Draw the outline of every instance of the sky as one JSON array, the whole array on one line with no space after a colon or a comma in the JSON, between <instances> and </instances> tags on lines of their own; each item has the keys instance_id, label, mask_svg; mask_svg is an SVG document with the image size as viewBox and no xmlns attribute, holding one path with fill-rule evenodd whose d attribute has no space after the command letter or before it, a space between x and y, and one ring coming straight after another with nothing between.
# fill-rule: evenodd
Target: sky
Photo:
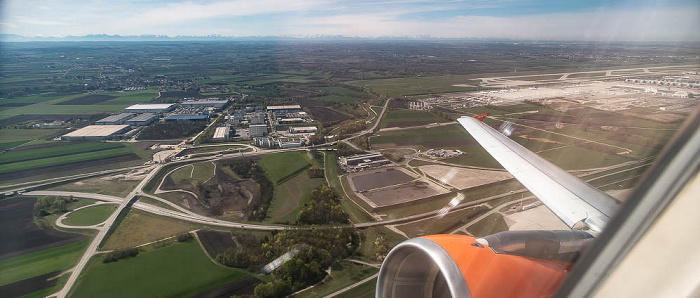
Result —
<instances>
[{"instance_id":1,"label":"sky","mask_svg":"<svg viewBox=\"0 0 700 298\"><path fill-rule=\"evenodd\" d=\"M89 34L195 36L217 35L238 37L253 36L290 36L294 37L337 36L376 38L386 37L483 38L498 38L524 40L662 41L700 41L700 0L620 0L481 0L461 1L453 0L435 1L413 0L208 0L165 1L159 0L3 0L0 9L0 33L36 37L80 36Z\"/></svg>"}]
</instances>

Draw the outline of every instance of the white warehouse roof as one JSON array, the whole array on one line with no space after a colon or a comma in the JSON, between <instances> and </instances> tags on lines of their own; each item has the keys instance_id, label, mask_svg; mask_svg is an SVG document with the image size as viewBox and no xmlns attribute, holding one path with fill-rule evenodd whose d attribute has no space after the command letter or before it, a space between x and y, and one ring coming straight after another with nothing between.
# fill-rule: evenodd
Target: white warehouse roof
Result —
<instances>
[{"instance_id":1,"label":"white warehouse roof","mask_svg":"<svg viewBox=\"0 0 700 298\"><path fill-rule=\"evenodd\" d=\"M124 110L157 110L161 109L163 110L171 108L175 104L137 104L128 107Z\"/></svg>"},{"instance_id":2,"label":"white warehouse roof","mask_svg":"<svg viewBox=\"0 0 700 298\"><path fill-rule=\"evenodd\" d=\"M119 132L130 126L127 125L90 125L66 134L62 137L71 137L75 138L82 137L106 137Z\"/></svg>"}]
</instances>

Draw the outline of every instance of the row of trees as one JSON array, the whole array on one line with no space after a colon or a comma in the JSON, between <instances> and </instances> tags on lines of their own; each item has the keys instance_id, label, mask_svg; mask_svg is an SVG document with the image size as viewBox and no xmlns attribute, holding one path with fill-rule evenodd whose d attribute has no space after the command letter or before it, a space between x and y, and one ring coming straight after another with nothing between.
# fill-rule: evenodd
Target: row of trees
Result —
<instances>
[{"instance_id":1,"label":"row of trees","mask_svg":"<svg viewBox=\"0 0 700 298\"><path fill-rule=\"evenodd\" d=\"M55 213L60 213L68 211L67 206L69 203L78 201L71 196L69 197L62 197L46 196L38 198L34 206L34 210L35 216L44 216L49 215Z\"/></svg>"},{"instance_id":2,"label":"row of trees","mask_svg":"<svg viewBox=\"0 0 700 298\"><path fill-rule=\"evenodd\" d=\"M139 253L139 249L137 248L129 248L127 249L123 249L115 250L106 254L105 258L103 259L103 263L106 263L115 262L121 259L123 259L137 256Z\"/></svg>"}]
</instances>

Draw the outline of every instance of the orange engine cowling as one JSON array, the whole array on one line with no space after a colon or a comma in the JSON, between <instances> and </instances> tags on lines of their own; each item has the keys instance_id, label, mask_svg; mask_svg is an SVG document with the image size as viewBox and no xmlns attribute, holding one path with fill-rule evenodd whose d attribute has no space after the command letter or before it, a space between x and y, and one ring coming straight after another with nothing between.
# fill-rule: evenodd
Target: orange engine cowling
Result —
<instances>
[{"instance_id":1,"label":"orange engine cowling","mask_svg":"<svg viewBox=\"0 0 700 298\"><path fill-rule=\"evenodd\" d=\"M408 240L397 245L387 256L382 265L378 278L376 292L377 297L538 297L549 297L553 295L566 276L572 265L570 261L546 260L505 253L496 251L488 246L488 241L463 235L433 235Z\"/></svg>"}]
</instances>

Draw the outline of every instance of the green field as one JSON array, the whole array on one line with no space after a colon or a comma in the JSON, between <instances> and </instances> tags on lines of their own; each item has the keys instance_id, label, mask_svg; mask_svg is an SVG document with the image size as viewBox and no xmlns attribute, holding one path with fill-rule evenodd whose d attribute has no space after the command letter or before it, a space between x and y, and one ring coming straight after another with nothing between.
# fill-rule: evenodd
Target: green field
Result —
<instances>
[{"instance_id":1,"label":"green field","mask_svg":"<svg viewBox=\"0 0 700 298\"><path fill-rule=\"evenodd\" d=\"M0 131L0 142L4 144L12 142L18 142L22 141L26 142L32 140L42 138L59 133L64 129L22 129L2 128ZM14 145L16 146L20 144Z\"/></svg>"},{"instance_id":2,"label":"green field","mask_svg":"<svg viewBox=\"0 0 700 298\"><path fill-rule=\"evenodd\" d=\"M270 206L267 212L266 222L295 222L298 214L304 204L310 200L311 190L326 183L324 178L315 178L311 179L305 170L292 178L276 186Z\"/></svg>"},{"instance_id":3,"label":"green field","mask_svg":"<svg viewBox=\"0 0 700 298\"><path fill-rule=\"evenodd\" d=\"M125 148L121 143L88 142L82 143L58 142L53 146L34 149L20 150L7 152L0 154L0 164L31 160L59 156L88 152L119 148Z\"/></svg>"},{"instance_id":4,"label":"green field","mask_svg":"<svg viewBox=\"0 0 700 298\"><path fill-rule=\"evenodd\" d=\"M59 270L66 270L73 267L82 254L83 251L87 246L90 240L85 240L77 242L28 254L0 261L0 286L12 283Z\"/></svg>"},{"instance_id":5,"label":"green field","mask_svg":"<svg viewBox=\"0 0 700 298\"><path fill-rule=\"evenodd\" d=\"M104 177L98 177L94 178L84 179L72 183L62 184L58 186L50 188L51 190L64 191L71 191L91 193L96 193L124 197L128 195L136 186L139 182L139 180L129 180L117 179L111 180Z\"/></svg>"},{"instance_id":6,"label":"green field","mask_svg":"<svg viewBox=\"0 0 700 298\"><path fill-rule=\"evenodd\" d=\"M211 162L201 162L187 165L177 170L170 174L171 179L177 184L190 184L195 185L198 183L203 183L209 179L214 175L215 165Z\"/></svg>"},{"instance_id":7,"label":"green field","mask_svg":"<svg viewBox=\"0 0 700 298\"><path fill-rule=\"evenodd\" d=\"M74 212L69 215L64 219L64 223L69 225L78 226L88 226L97 224L102 222L108 218L114 211L118 207L114 204L102 204L97 206L84 208L80 210Z\"/></svg>"},{"instance_id":8,"label":"green field","mask_svg":"<svg viewBox=\"0 0 700 298\"><path fill-rule=\"evenodd\" d=\"M356 287L335 297L344 298L370 298L375 297L377 279L375 278Z\"/></svg>"},{"instance_id":9,"label":"green field","mask_svg":"<svg viewBox=\"0 0 700 298\"><path fill-rule=\"evenodd\" d=\"M356 86L368 87L374 91L389 97L395 97L407 95L412 95L436 93L458 92L463 91L472 91L475 87L460 87L452 85L465 84L476 86L478 82L472 79L476 76L470 75L449 75L447 76L415 77L409 78L382 79L374 80L354 81L349 83Z\"/></svg>"},{"instance_id":10,"label":"green field","mask_svg":"<svg viewBox=\"0 0 700 298\"><path fill-rule=\"evenodd\" d=\"M306 152L284 152L286 153L269 154L264 156L262 159L261 165L267 174L269 179L274 182L279 183L286 179L310 166L314 163L313 158Z\"/></svg>"},{"instance_id":11,"label":"green field","mask_svg":"<svg viewBox=\"0 0 700 298\"><path fill-rule=\"evenodd\" d=\"M426 111L406 110L388 110L385 114L381 121L380 126L381 128L388 127L402 127L422 125L432 123L440 123L447 122L447 120L439 117L431 113Z\"/></svg>"},{"instance_id":12,"label":"green field","mask_svg":"<svg viewBox=\"0 0 700 298\"><path fill-rule=\"evenodd\" d=\"M112 149L90 152L75 154L64 156L53 157L37 159L27 161L10 163L0 165L0 173L5 173L26 170L58 165L65 164L74 163L92 160L97 160L106 158L115 157L131 154L133 152L127 148L115 148L117 149Z\"/></svg>"},{"instance_id":13,"label":"green field","mask_svg":"<svg viewBox=\"0 0 700 298\"><path fill-rule=\"evenodd\" d=\"M71 297L153 297L174 296L181 297L194 295L206 290L235 280L250 275L246 272L241 270L224 268L213 263L205 254L195 240L189 242L172 244L166 247L150 251L143 252L136 257L122 260L112 263L102 263L103 257L99 256L93 259L77 282L72 293Z\"/></svg>"},{"instance_id":14,"label":"green field","mask_svg":"<svg viewBox=\"0 0 700 298\"><path fill-rule=\"evenodd\" d=\"M354 264L350 262L345 261L333 265L331 268L331 273L329 278L322 284L316 286L301 293L294 297L323 297L333 293L370 276L378 271L378 269L366 266Z\"/></svg>"}]
</instances>

